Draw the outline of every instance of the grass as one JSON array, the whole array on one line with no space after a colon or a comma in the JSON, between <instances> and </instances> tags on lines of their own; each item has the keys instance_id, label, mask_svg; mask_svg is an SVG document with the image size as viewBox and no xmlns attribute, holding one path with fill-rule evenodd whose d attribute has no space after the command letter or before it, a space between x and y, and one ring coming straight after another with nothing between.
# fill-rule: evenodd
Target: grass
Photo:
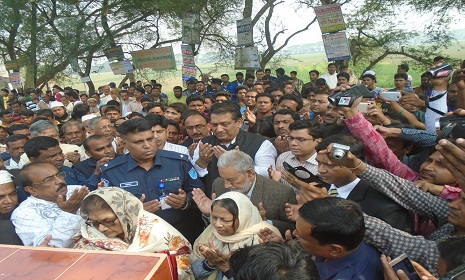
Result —
<instances>
[{"instance_id":1,"label":"grass","mask_svg":"<svg viewBox=\"0 0 465 280\"><path fill-rule=\"evenodd\" d=\"M313 53L311 54L303 54L293 55L283 63L282 67L285 69L287 74L291 71L298 71L298 77L305 82L309 82L308 72L313 69L319 70L321 74L326 72L327 61L324 53ZM178 64L178 71L158 72L149 72L142 76L136 76L136 79L144 81L155 79L164 85L162 91L172 97L172 88L178 85L182 85L181 76L181 68ZM373 69L377 74L378 87L391 88L394 86L393 81L393 76L397 70L397 65L402 62L401 57L394 57L384 60L376 65ZM91 78L96 87L114 82L118 84L122 80L124 76L116 76L109 72L103 73L95 73L91 74ZM236 70L229 68L219 68L216 72L212 72L211 75L219 78L221 74L228 73L231 78L231 81L235 79ZM419 85L421 75L424 71L420 69L411 69L409 72L413 79L413 86ZM449 49L445 52L451 56L457 58L462 58L461 50L456 47ZM77 77L76 79L67 84L80 90L87 90ZM209 72L216 68L213 64L202 64L198 67L204 72ZM358 77L363 73L353 73ZM142 78L147 76L147 79Z\"/></svg>"}]
</instances>

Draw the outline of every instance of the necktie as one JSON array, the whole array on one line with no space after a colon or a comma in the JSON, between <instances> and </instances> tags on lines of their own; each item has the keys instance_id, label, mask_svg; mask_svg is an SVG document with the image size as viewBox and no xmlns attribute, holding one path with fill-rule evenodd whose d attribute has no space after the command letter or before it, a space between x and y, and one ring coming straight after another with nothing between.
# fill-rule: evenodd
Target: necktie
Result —
<instances>
[{"instance_id":1,"label":"necktie","mask_svg":"<svg viewBox=\"0 0 465 280\"><path fill-rule=\"evenodd\" d=\"M331 197L338 197L339 195L337 189L331 189L329 195Z\"/></svg>"}]
</instances>

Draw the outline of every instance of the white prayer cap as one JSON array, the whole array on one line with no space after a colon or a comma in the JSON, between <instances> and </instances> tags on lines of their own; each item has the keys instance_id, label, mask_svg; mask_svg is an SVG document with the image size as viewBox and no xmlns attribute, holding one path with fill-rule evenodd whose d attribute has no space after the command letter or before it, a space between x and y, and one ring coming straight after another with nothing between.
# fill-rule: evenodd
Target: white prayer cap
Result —
<instances>
[{"instance_id":1,"label":"white prayer cap","mask_svg":"<svg viewBox=\"0 0 465 280\"><path fill-rule=\"evenodd\" d=\"M98 117L94 114L86 114L88 115L84 115L81 119L82 122L93 119L93 118Z\"/></svg>"},{"instance_id":2,"label":"white prayer cap","mask_svg":"<svg viewBox=\"0 0 465 280\"><path fill-rule=\"evenodd\" d=\"M8 171L4 170L0 170L0 184L12 183L13 182L12 179L11 175Z\"/></svg>"},{"instance_id":3,"label":"white prayer cap","mask_svg":"<svg viewBox=\"0 0 465 280\"><path fill-rule=\"evenodd\" d=\"M58 106L65 107L63 103L57 101L53 101L52 103L51 101L50 108L53 109L55 107L60 107Z\"/></svg>"},{"instance_id":4,"label":"white prayer cap","mask_svg":"<svg viewBox=\"0 0 465 280\"><path fill-rule=\"evenodd\" d=\"M369 74L375 76L376 76L376 73L372 70L368 70L364 72L363 75Z\"/></svg>"}]
</instances>

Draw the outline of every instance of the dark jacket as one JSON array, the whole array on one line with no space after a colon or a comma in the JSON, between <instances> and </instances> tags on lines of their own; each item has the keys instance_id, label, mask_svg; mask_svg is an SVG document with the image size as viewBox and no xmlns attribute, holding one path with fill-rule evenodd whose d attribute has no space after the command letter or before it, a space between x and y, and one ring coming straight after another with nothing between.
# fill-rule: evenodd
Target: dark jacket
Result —
<instances>
[{"instance_id":1,"label":"dark jacket","mask_svg":"<svg viewBox=\"0 0 465 280\"><path fill-rule=\"evenodd\" d=\"M410 233L414 233L414 224L410 214L407 210L385 195L371 187L370 183L362 179L351 192L347 198L349 200L359 203L364 213L382 220L396 228Z\"/></svg>"}]
</instances>

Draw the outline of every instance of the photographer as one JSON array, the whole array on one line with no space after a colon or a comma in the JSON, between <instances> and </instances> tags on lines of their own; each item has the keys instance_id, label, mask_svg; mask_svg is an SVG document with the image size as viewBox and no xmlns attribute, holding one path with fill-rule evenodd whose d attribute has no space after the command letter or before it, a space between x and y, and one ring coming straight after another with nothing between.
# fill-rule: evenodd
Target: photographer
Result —
<instances>
[{"instance_id":1,"label":"photographer","mask_svg":"<svg viewBox=\"0 0 465 280\"><path fill-rule=\"evenodd\" d=\"M374 167L384 168L400 177L413 181L417 180L420 175L401 162L399 160L396 156L389 148L384 139L375 129L371 123L364 118L363 114L359 111L357 107L360 102L362 97L358 97L353 103L351 107L337 107L344 113L346 126L350 129L351 133L365 145L366 149L366 158ZM343 86L335 90L346 91L351 87ZM374 111L380 110L376 108L371 109Z\"/></svg>"},{"instance_id":2,"label":"photographer","mask_svg":"<svg viewBox=\"0 0 465 280\"><path fill-rule=\"evenodd\" d=\"M366 155L367 159L373 166L384 169L400 177L416 183L420 187L425 191L429 191L436 195L440 196L447 199L455 199L458 195L457 183L448 170L438 163L440 160L438 152L430 154L428 158L425 162L414 164L417 166L420 164L419 174L400 161L387 144L386 141L364 117L362 113L357 109L361 96L353 102L352 107L344 107L340 106L339 109L344 112L346 124L354 136L364 143L366 150ZM408 130L404 128L398 136L402 136L408 141L415 142L419 141L423 138L431 139L432 136L420 131L412 134L412 130ZM338 88L338 90L344 91L348 88ZM380 110L374 107L374 111ZM383 130L381 127L377 129ZM389 136L396 136L395 134Z\"/></svg>"},{"instance_id":3,"label":"photographer","mask_svg":"<svg viewBox=\"0 0 465 280\"><path fill-rule=\"evenodd\" d=\"M394 227L413 234L413 221L410 217L410 213L390 198L374 189L368 181L357 177L355 173L350 169L339 165L338 162L330 158L323 154L318 153L316 157L318 164L318 172L320 173L322 180L330 185L328 192L329 196L335 196L354 201L358 203L366 214L379 218ZM337 143L349 147L351 153L355 154L359 159L364 160L365 152L365 148L363 144L352 136L345 136L340 134L336 134L326 138L320 142L316 148L317 151L326 150L331 143ZM302 188L300 195L303 199L311 188ZM348 151L338 150L346 154Z\"/></svg>"},{"instance_id":4,"label":"photographer","mask_svg":"<svg viewBox=\"0 0 465 280\"><path fill-rule=\"evenodd\" d=\"M426 72L426 73L430 79L429 81L433 88L427 93L428 97L425 106L426 106L425 121L426 126L428 131L435 131L435 120L440 117L447 113L447 93L448 83L452 75L452 68L449 64L445 63L441 60L436 57L434 66ZM400 100L401 103L406 103L413 104L411 103L415 98L411 98L411 94L405 94ZM417 107L423 107L420 105L412 104ZM416 97L418 102L419 98Z\"/></svg>"},{"instance_id":5,"label":"photographer","mask_svg":"<svg viewBox=\"0 0 465 280\"><path fill-rule=\"evenodd\" d=\"M439 255L436 245L437 241L448 238L453 235L457 236L461 236L465 235L465 216L460 215L461 211L465 211L465 194L462 190L461 196L463 197L448 204L446 200L423 192L412 183L396 176L384 170L373 167L365 163L349 152L345 160L337 163L352 170L360 178L369 181L373 187L388 196L408 210L431 219L438 229L426 239L421 236L412 236L405 232L393 228L387 224L373 217L365 215L365 219L367 231L365 241L379 249L382 253L392 256L396 256L405 252L412 259L418 262L437 275L436 269ZM319 154L328 157L331 152L332 146L330 145L328 149L320 151Z\"/></svg>"}]
</instances>

